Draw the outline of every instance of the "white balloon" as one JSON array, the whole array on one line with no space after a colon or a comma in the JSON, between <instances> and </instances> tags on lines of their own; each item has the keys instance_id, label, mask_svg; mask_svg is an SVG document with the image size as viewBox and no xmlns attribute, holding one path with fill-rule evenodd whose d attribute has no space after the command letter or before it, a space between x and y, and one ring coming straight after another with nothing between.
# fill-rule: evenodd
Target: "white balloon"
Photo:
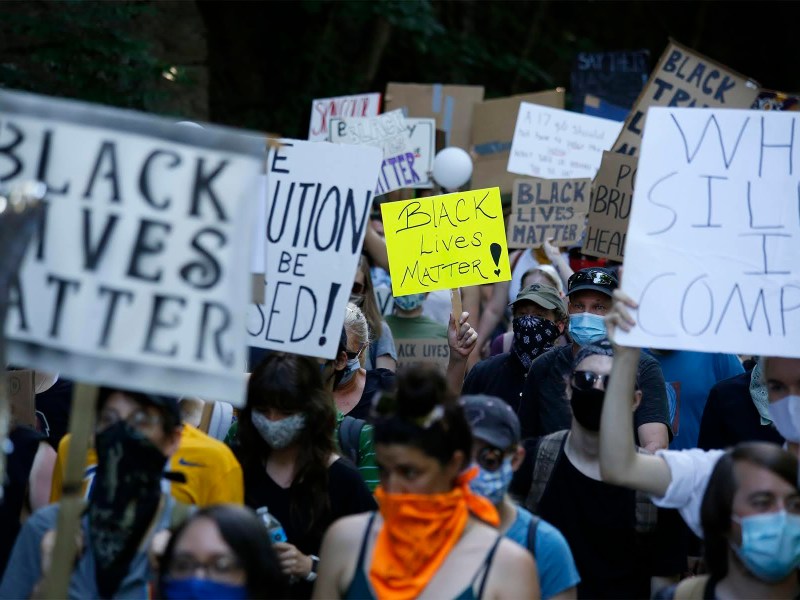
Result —
<instances>
[{"instance_id":1,"label":"white balloon","mask_svg":"<svg viewBox=\"0 0 800 600\"><path fill-rule=\"evenodd\" d=\"M455 190L468 182L471 176L473 168L472 160L466 151L457 147L449 147L440 151L434 158L432 174L434 180L443 188L449 190Z\"/></svg>"}]
</instances>

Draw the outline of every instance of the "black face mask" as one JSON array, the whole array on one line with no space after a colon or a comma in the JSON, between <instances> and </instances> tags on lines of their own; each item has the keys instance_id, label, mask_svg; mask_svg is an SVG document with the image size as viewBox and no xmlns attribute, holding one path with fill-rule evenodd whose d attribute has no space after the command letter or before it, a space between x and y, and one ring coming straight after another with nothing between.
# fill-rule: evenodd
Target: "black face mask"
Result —
<instances>
[{"instance_id":1,"label":"black face mask","mask_svg":"<svg viewBox=\"0 0 800 600\"><path fill-rule=\"evenodd\" d=\"M90 526L89 542L95 559L98 590L102 598L111 598L128 572L131 561L160 503L162 474L167 458L149 439L124 421L120 421L95 435L98 464L89 499L88 513Z\"/></svg>"},{"instance_id":2,"label":"black face mask","mask_svg":"<svg viewBox=\"0 0 800 600\"><path fill-rule=\"evenodd\" d=\"M582 390L572 386L572 393L570 401L573 415L579 424L587 430L593 432L599 432L605 391L594 388L587 390Z\"/></svg>"}]
</instances>

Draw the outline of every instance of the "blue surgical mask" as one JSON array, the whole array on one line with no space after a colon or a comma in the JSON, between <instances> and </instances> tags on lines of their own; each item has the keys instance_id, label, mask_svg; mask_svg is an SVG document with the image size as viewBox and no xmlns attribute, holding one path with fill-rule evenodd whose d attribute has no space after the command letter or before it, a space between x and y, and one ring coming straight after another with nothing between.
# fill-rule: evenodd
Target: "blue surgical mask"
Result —
<instances>
[{"instance_id":1,"label":"blue surgical mask","mask_svg":"<svg viewBox=\"0 0 800 600\"><path fill-rule=\"evenodd\" d=\"M247 596L246 586L228 584L200 578L188 578L186 579L169 579L163 586L164 597L168 600L203 600L207 599L218 600L246 600Z\"/></svg>"},{"instance_id":2,"label":"blue surgical mask","mask_svg":"<svg viewBox=\"0 0 800 600\"><path fill-rule=\"evenodd\" d=\"M394 302L395 306L404 311L412 311L420 307L423 303L425 299L425 294L409 294L411 295L399 296L394 296Z\"/></svg>"},{"instance_id":3,"label":"blue surgical mask","mask_svg":"<svg viewBox=\"0 0 800 600\"><path fill-rule=\"evenodd\" d=\"M800 396L790 395L768 404L768 409L770 417L778 431L787 441L796 443L800 442Z\"/></svg>"},{"instance_id":4,"label":"blue surgical mask","mask_svg":"<svg viewBox=\"0 0 800 600\"><path fill-rule=\"evenodd\" d=\"M734 515L733 520L741 524L742 546L733 548L736 553L750 572L760 579L767 582L778 582L784 579L800 566L800 516L788 513L784 510L771 513L751 515L740 519Z\"/></svg>"},{"instance_id":5,"label":"blue surgical mask","mask_svg":"<svg viewBox=\"0 0 800 600\"><path fill-rule=\"evenodd\" d=\"M338 385L340 386L345 384L350 381L357 372L361 367L358 355L354 358L348 359L347 363L340 381Z\"/></svg>"},{"instance_id":6,"label":"blue surgical mask","mask_svg":"<svg viewBox=\"0 0 800 600\"><path fill-rule=\"evenodd\" d=\"M586 346L601 341L607 337L604 318L599 315L586 312L570 315L569 328L570 335L575 342L581 346Z\"/></svg>"},{"instance_id":7,"label":"blue surgical mask","mask_svg":"<svg viewBox=\"0 0 800 600\"><path fill-rule=\"evenodd\" d=\"M507 491L513 477L513 470L511 462L511 457L505 457L500 468L493 472L486 470L478 465L479 474L469 482L470 487L473 492L486 498L496 506L501 502Z\"/></svg>"}]
</instances>

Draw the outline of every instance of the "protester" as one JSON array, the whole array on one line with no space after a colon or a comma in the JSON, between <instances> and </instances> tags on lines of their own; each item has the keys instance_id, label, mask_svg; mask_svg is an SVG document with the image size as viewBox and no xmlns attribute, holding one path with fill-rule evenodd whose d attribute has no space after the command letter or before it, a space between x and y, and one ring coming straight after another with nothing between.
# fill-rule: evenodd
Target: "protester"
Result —
<instances>
[{"instance_id":1,"label":"protester","mask_svg":"<svg viewBox=\"0 0 800 600\"><path fill-rule=\"evenodd\" d=\"M701 537L700 507L713 468L724 452L720 450L705 451L694 449L680 451L662 450L651 456L636 453L629 439L621 434L630 424L629 404L633 389L639 349L618 346L603 412L601 426L603 443L600 449L600 463L605 480L651 494L655 505L678 509L686 522L695 534ZM770 357L761 359L761 366L768 389L768 411L778 430L786 439L789 450L796 455L800 441L800 359ZM635 324L628 308L636 308L637 304L621 290L616 290L614 306L606 318L609 334L613 338L617 327L627 331Z\"/></svg>"},{"instance_id":2,"label":"protester","mask_svg":"<svg viewBox=\"0 0 800 600\"><path fill-rule=\"evenodd\" d=\"M428 294L422 293L394 297L394 314L386 317L386 321L389 325L395 340L430 338L447 339L447 325L443 324L423 315L423 302Z\"/></svg>"},{"instance_id":3,"label":"protester","mask_svg":"<svg viewBox=\"0 0 800 600\"><path fill-rule=\"evenodd\" d=\"M384 395L375 406L375 430L376 450L382 470L382 485L376 492L381 512L354 516L337 521L326 534L320 561L320 575L314 591L314 598L539 598L535 563L529 553L511 541L502 539L493 528L499 521L497 513L489 501L472 493L468 485L477 470L467 468L471 451L471 434L463 414L441 375L430 369L415 369L400 376L396 395Z\"/></svg>"},{"instance_id":4,"label":"protester","mask_svg":"<svg viewBox=\"0 0 800 600\"><path fill-rule=\"evenodd\" d=\"M563 535L552 525L513 503L507 492L514 473L522 464L525 451L521 444L519 421L511 408L499 398L485 395L470 395L461 397L461 404L471 428L473 437L472 459L479 469L478 476L470 482L471 489L491 501L497 510L500 518L499 532L529 550L536 561L542 600L557 599L563 600L576 598L576 585L581 581L569 546Z\"/></svg>"},{"instance_id":5,"label":"protester","mask_svg":"<svg viewBox=\"0 0 800 600\"><path fill-rule=\"evenodd\" d=\"M578 271L571 276L568 283L569 332L573 342L572 346L557 347L541 356L532 364L523 388L518 415L521 423L523 438L537 437L569 428L573 419L565 392L574 359L582 347L599 341L607 337L603 317L611 306L611 295L619 281L611 270L603 268L589 268ZM642 355L637 376L642 392L642 401L634 416L635 420L634 438L640 446L650 451L667 447L670 433L666 387L659 365L651 356Z\"/></svg>"},{"instance_id":6,"label":"protester","mask_svg":"<svg viewBox=\"0 0 800 600\"><path fill-rule=\"evenodd\" d=\"M190 598L214 600L275 599L285 598L287 581L282 572L265 525L250 508L224 504L201 509L183 523L172 535L160 562L159 590L165 600L179 600Z\"/></svg>"},{"instance_id":7,"label":"protester","mask_svg":"<svg viewBox=\"0 0 800 600\"><path fill-rule=\"evenodd\" d=\"M570 429L548 435L538 441L533 458L532 482L525 501L526 508L557 527L568 541L581 577L578 598L641 598L650 596L651 591L667 585L686 569L686 543L680 527L680 517L675 511L657 510L645 495L606 482L601 476L598 458L600 414L604 403L605 384L614 359L609 343L601 342L580 349L573 363L568 394L573 416ZM637 390L627 408L633 413L640 400L641 392Z\"/></svg>"},{"instance_id":8,"label":"protester","mask_svg":"<svg viewBox=\"0 0 800 600\"><path fill-rule=\"evenodd\" d=\"M275 545L285 575L295 578L290 590L291 598L305 598L311 595L311 583L316 578L319 551L323 533L334 520L343 516L374 509L375 502L357 471L334 452L335 409L329 391L323 387L319 364L309 357L273 352L255 368L248 383L247 403L239 418L239 445L237 452L244 471L246 504L252 508L266 507L281 524L289 541Z\"/></svg>"},{"instance_id":9,"label":"protester","mask_svg":"<svg viewBox=\"0 0 800 600\"><path fill-rule=\"evenodd\" d=\"M380 368L395 371L397 358L394 342L390 328L382 316L378 307L370 273L369 263L363 254L359 260L350 296L350 302L359 308L366 318L370 334L370 342L364 366L368 371Z\"/></svg>"},{"instance_id":10,"label":"protester","mask_svg":"<svg viewBox=\"0 0 800 600\"><path fill-rule=\"evenodd\" d=\"M733 600L748 600L752 598L786 599L797 598L800 591L797 569L800 564L800 492L797 485L798 461L796 456L773 444L754 442L740 444L722 456L713 470L701 506L701 522L705 537L705 555L708 574L687 579L659 597L664 599L681 598L729 598Z\"/></svg>"},{"instance_id":11,"label":"protester","mask_svg":"<svg viewBox=\"0 0 800 600\"><path fill-rule=\"evenodd\" d=\"M98 460L85 514L81 520L80 551L69 584L68 597L77 600L88 598L149 598L148 590L153 574L146 552L157 533L175 524L175 516L182 513L173 498L161 491L162 475L168 459L179 447L181 436L180 416L176 400L155 395L102 388L99 395L99 416L94 437ZM27 598L40 595L42 583L54 559L52 552L59 507L58 503L41 508L26 521L17 539L0 586L0 598Z\"/></svg>"},{"instance_id":12,"label":"protester","mask_svg":"<svg viewBox=\"0 0 800 600\"><path fill-rule=\"evenodd\" d=\"M487 394L500 397L512 407L515 412L520 411L520 401L528 372L534 360L552 348L555 341L564 331L568 317L565 303L554 287L538 284L534 284L521 290L512 304L512 324L514 335L511 351L481 361L468 372L462 388L462 394Z\"/></svg>"}]
</instances>

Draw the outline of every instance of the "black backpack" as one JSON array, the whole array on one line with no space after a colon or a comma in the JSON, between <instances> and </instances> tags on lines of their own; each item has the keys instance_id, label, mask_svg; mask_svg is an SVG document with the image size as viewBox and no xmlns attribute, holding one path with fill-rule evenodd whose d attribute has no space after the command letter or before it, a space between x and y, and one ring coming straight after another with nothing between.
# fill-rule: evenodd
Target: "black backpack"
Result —
<instances>
[{"instance_id":1,"label":"black backpack","mask_svg":"<svg viewBox=\"0 0 800 600\"><path fill-rule=\"evenodd\" d=\"M342 456L350 461L354 466L358 467L360 463L359 451L361 431L366 423L365 420L345 415L340 423L338 431L338 444Z\"/></svg>"}]
</instances>

